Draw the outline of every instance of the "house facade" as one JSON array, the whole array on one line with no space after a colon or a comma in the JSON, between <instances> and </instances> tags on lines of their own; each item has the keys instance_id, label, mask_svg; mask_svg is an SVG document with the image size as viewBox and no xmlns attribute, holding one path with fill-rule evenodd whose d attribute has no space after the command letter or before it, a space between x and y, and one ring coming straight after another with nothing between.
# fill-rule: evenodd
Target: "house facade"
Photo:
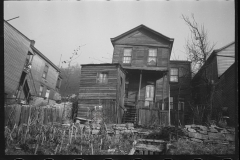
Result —
<instances>
[{"instance_id":1,"label":"house facade","mask_svg":"<svg viewBox=\"0 0 240 160\"><path fill-rule=\"evenodd\" d=\"M198 72L192 79L192 87L193 89L192 94L195 104L202 105L206 105L210 103L205 101L212 97L211 103L213 108L213 112L218 113L222 113L222 116L226 116L230 117L228 121L229 125L233 125L235 120L235 116L234 112L237 105L236 102L236 83L235 60L235 42L233 42L219 49L213 51L211 55L210 55L205 63ZM218 120L221 116L217 115L211 118Z\"/></svg>"},{"instance_id":2,"label":"house facade","mask_svg":"<svg viewBox=\"0 0 240 160\"><path fill-rule=\"evenodd\" d=\"M50 60L34 47L35 41L31 40L11 25L8 22L4 21L4 66L5 88L5 98L6 102L11 101L14 103L18 100L23 100L29 103L31 97L46 97L55 100L59 99L58 89L60 88L62 78L59 74L61 70L53 64Z\"/></svg>"},{"instance_id":3,"label":"house facade","mask_svg":"<svg viewBox=\"0 0 240 160\"><path fill-rule=\"evenodd\" d=\"M161 117L161 120L155 123L169 124L169 111L168 107L169 93L169 70L170 56L172 48L173 43L173 39L165 36L143 25L141 25L111 39L111 41L114 48L112 62L115 63L120 63L127 72L126 76L125 93L124 103L127 110L126 115L123 120L125 122L131 122L136 123L140 125L148 125L151 118L150 112L154 114L151 109L158 109L162 111L155 114L154 117ZM133 116L135 113L136 117Z\"/></svg>"}]
</instances>

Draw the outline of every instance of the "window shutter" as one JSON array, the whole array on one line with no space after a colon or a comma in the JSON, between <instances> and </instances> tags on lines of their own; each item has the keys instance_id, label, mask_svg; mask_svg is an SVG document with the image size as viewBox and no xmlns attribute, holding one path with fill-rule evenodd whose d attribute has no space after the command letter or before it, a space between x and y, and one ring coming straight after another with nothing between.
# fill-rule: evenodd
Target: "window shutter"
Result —
<instances>
[{"instance_id":1,"label":"window shutter","mask_svg":"<svg viewBox=\"0 0 240 160\"><path fill-rule=\"evenodd\" d=\"M158 48L158 52L157 50L158 54L157 61L157 66L162 66L162 48Z\"/></svg>"}]
</instances>

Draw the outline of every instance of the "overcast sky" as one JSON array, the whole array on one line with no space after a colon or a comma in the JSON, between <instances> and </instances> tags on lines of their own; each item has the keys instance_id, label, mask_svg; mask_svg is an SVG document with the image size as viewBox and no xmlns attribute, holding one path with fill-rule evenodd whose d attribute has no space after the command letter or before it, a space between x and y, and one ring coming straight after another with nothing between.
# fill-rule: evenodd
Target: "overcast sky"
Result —
<instances>
[{"instance_id":1,"label":"overcast sky","mask_svg":"<svg viewBox=\"0 0 240 160\"><path fill-rule=\"evenodd\" d=\"M77 52L81 55L74 61L73 65L77 64L96 63L111 63L113 48L110 39L115 37L139 25L143 24L152 29L166 36L174 39L172 54L171 59L186 60L186 57L184 45L187 38L190 34L189 29L181 18L181 14L189 16L193 13L197 22L204 25L208 32L210 41L216 43L215 49L220 48L229 43L235 41L235 12L234 1L225 1L221 0L215 1L198 1L135 1L131 2L123 1L103 1L99 2L95 1L65 2L61 1L55 2L34 2L4 1L4 19L7 20L19 16L18 18L8 22L16 28L30 39L35 40L35 47L50 59L54 64L58 65L60 61L68 60L75 49L82 45L81 50Z\"/></svg>"}]
</instances>

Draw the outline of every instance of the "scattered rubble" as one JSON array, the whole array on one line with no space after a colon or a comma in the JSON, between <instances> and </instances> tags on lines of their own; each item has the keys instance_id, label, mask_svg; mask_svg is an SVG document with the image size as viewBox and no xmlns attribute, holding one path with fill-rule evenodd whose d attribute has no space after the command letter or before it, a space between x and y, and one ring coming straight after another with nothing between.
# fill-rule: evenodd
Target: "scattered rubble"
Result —
<instances>
[{"instance_id":1,"label":"scattered rubble","mask_svg":"<svg viewBox=\"0 0 240 160\"><path fill-rule=\"evenodd\" d=\"M185 129L185 136L187 136L189 140L202 143L213 143L224 144L228 144L235 141L235 129L233 128L222 128L212 125L209 127L198 125L192 124L194 125L185 125L184 131Z\"/></svg>"}]
</instances>

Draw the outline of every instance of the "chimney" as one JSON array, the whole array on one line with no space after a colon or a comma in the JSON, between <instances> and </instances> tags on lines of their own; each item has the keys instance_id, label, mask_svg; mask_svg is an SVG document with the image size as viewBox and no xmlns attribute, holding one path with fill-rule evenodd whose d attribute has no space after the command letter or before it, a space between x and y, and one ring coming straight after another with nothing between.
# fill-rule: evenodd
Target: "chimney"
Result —
<instances>
[{"instance_id":1,"label":"chimney","mask_svg":"<svg viewBox=\"0 0 240 160\"><path fill-rule=\"evenodd\" d=\"M30 40L31 45L34 46L35 42L34 40Z\"/></svg>"}]
</instances>

